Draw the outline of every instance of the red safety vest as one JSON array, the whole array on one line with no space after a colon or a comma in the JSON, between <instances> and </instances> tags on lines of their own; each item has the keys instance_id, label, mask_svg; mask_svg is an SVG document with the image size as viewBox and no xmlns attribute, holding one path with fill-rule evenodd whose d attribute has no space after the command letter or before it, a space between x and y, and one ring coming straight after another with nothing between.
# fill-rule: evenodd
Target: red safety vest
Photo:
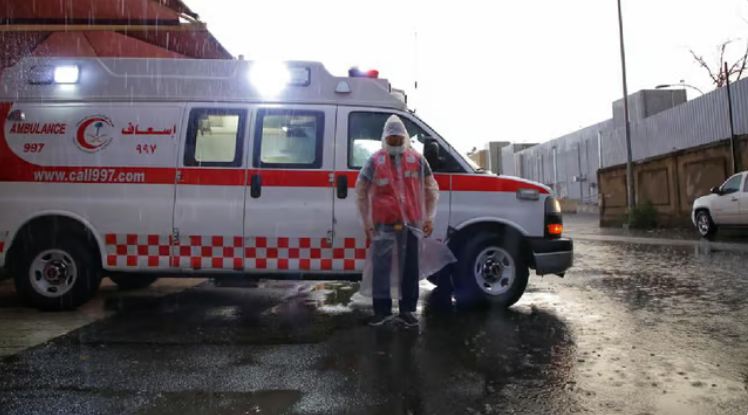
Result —
<instances>
[{"instance_id":1,"label":"red safety vest","mask_svg":"<svg viewBox=\"0 0 748 415\"><path fill-rule=\"evenodd\" d=\"M423 179L421 169L421 156L415 151L407 148L401 156L401 170L397 168L396 164L387 151L383 148L373 155L374 169L371 189L372 219L375 224L392 224L403 223L418 224L422 221L423 187Z\"/></svg>"}]
</instances>

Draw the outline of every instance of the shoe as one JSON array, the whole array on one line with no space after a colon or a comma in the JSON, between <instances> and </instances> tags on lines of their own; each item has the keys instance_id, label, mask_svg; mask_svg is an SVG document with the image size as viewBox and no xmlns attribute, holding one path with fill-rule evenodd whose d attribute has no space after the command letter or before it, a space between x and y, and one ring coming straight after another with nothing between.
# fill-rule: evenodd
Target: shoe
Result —
<instances>
[{"instance_id":1,"label":"shoe","mask_svg":"<svg viewBox=\"0 0 748 415\"><path fill-rule=\"evenodd\" d=\"M376 314L378 315L374 315L368 323L369 326L376 327L384 325L393 320L394 316L391 314Z\"/></svg>"},{"instance_id":2,"label":"shoe","mask_svg":"<svg viewBox=\"0 0 748 415\"><path fill-rule=\"evenodd\" d=\"M415 314L411 312L405 312L398 315L398 321L402 324L407 328L410 328L419 326L419 321Z\"/></svg>"}]
</instances>

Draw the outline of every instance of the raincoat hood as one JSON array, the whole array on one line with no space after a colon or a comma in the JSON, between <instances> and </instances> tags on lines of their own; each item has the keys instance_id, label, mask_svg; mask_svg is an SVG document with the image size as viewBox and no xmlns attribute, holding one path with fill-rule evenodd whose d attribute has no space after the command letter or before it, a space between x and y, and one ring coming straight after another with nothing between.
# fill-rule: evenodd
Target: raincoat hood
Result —
<instances>
[{"instance_id":1,"label":"raincoat hood","mask_svg":"<svg viewBox=\"0 0 748 415\"><path fill-rule=\"evenodd\" d=\"M386 150L390 154L402 154L406 149L410 147L410 141L408 132L404 124L397 115L391 115L386 121L382 133L381 142L382 140L382 148ZM393 135L399 136L403 137L403 144L400 146L391 146L387 143L386 138Z\"/></svg>"}]
</instances>

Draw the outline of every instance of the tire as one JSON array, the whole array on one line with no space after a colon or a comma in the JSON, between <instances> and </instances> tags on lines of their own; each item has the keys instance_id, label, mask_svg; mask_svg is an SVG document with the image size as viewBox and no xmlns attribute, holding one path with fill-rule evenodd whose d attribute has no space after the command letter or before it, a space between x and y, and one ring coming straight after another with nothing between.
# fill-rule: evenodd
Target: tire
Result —
<instances>
[{"instance_id":1,"label":"tire","mask_svg":"<svg viewBox=\"0 0 748 415\"><path fill-rule=\"evenodd\" d=\"M503 308L508 308L519 300L526 288L528 282L529 270L520 252L520 236L510 233L502 236L487 234L480 234L476 237L466 241L460 252L453 276L454 294L458 307L463 308L477 308L491 305Z\"/></svg>"},{"instance_id":2,"label":"tire","mask_svg":"<svg viewBox=\"0 0 748 415\"><path fill-rule=\"evenodd\" d=\"M145 288L149 286L155 282L159 278L157 276L141 275L118 275L116 276L109 276L110 279L117 285L119 289L124 290L132 290Z\"/></svg>"},{"instance_id":3,"label":"tire","mask_svg":"<svg viewBox=\"0 0 748 415\"><path fill-rule=\"evenodd\" d=\"M696 226L697 230L701 236L707 239L713 239L717 231L717 227L714 223L708 211L706 210L701 210L696 213Z\"/></svg>"},{"instance_id":4,"label":"tire","mask_svg":"<svg viewBox=\"0 0 748 415\"><path fill-rule=\"evenodd\" d=\"M101 281L101 268L99 256L94 247L80 236L56 236L45 238L37 233L21 240L13 250L16 259L12 267L16 290L19 296L38 309L54 311L74 309L86 302L96 293Z\"/></svg>"}]
</instances>

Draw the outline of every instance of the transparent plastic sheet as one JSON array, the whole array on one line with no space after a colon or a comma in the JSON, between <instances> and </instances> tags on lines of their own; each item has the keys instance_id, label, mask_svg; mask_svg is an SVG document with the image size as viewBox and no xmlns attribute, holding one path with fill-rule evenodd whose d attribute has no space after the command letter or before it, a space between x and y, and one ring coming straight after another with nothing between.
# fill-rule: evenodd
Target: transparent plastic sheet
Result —
<instances>
[{"instance_id":1,"label":"transparent plastic sheet","mask_svg":"<svg viewBox=\"0 0 748 415\"><path fill-rule=\"evenodd\" d=\"M401 279L403 272L400 266L400 250L398 246L398 235L393 231L386 231L380 230L375 232L368 250L359 292L365 297L401 299L400 293ZM384 261L386 256L390 256L390 262L389 283L390 291L388 296L381 292L374 293L374 261Z\"/></svg>"},{"instance_id":2,"label":"transparent plastic sheet","mask_svg":"<svg viewBox=\"0 0 748 415\"><path fill-rule=\"evenodd\" d=\"M424 279L437 273L449 264L458 261L447 245L432 238L423 238L420 240L419 253L419 279Z\"/></svg>"},{"instance_id":3,"label":"transparent plastic sheet","mask_svg":"<svg viewBox=\"0 0 748 415\"><path fill-rule=\"evenodd\" d=\"M361 295L378 299L400 299L402 278L425 278L442 268L454 258L448 248L437 241L426 242L422 230L427 221L433 223L439 192L438 186L425 159L418 153L410 148L410 138L404 125L398 117L393 115L385 123L382 135L382 150L372 155L360 173L356 186L358 208L365 228L371 231L371 243L367 253L361 289ZM403 137L403 145L395 147L388 145L386 138L393 135ZM389 290L384 288L385 278L389 279ZM374 278L379 278L375 283Z\"/></svg>"},{"instance_id":4,"label":"transparent plastic sheet","mask_svg":"<svg viewBox=\"0 0 748 415\"><path fill-rule=\"evenodd\" d=\"M441 270L449 264L457 260L447 245L432 238L425 238L420 230L410 228L417 236L418 244L419 280L423 280ZM390 287L389 298L400 299L401 277L404 271L404 263L400 261L399 252L397 245L397 234L383 232L374 236L372 244L376 241L386 246L384 255L391 255L391 268L389 285ZM371 298L375 296L373 285L374 253L374 249L368 249L367 256L359 291L360 295ZM383 255L383 250L379 250L378 255Z\"/></svg>"}]
</instances>

